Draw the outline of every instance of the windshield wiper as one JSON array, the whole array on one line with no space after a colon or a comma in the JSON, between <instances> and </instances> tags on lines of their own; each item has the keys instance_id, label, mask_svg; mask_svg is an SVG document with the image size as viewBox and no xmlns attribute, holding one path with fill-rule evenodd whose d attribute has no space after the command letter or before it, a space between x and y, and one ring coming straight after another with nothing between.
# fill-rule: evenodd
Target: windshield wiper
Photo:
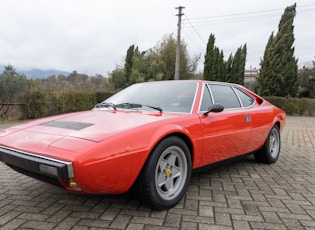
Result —
<instances>
[{"instance_id":1,"label":"windshield wiper","mask_svg":"<svg viewBox=\"0 0 315 230\"><path fill-rule=\"evenodd\" d=\"M163 112L162 108L148 105L142 105L153 109L160 111L161 114Z\"/></svg>"},{"instance_id":2,"label":"windshield wiper","mask_svg":"<svg viewBox=\"0 0 315 230\"><path fill-rule=\"evenodd\" d=\"M148 105L144 105L136 103L120 103L122 104L117 104L116 107L119 108L130 109L146 107L151 108L157 110L162 113L162 109L159 107L152 106Z\"/></svg>"},{"instance_id":3,"label":"windshield wiper","mask_svg":"<svg viewBox=\"0 0 315 230\"><path fill-rule=\"evenodd\" d=\"M110 107L114 109L115 110L117 110L116 105L112 103L106 102L101 102L103 103L99 103L94 106L94 108L102 108L106 107L106 108Z\"/></svg>"},{"instance_id":4,"label":"windshield wiper","mask_svg":"<svg viewBox=\"0 0 315 230\"><path fill-rule=\"evenodd\" d=\"M121 104L117 104L116 107L119 108L130 109L137 108L141 108L142 106L141 104L133 103L119 103Z\"/></svg>"}]
</instances>

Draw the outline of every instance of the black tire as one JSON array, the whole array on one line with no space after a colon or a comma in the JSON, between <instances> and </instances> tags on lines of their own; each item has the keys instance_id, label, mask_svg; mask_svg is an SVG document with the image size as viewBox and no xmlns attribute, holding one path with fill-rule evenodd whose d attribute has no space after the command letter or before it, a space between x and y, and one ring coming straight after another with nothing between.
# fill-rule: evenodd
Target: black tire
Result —
<instances>
[{"instance_id":1,"label":"black tire","mask_svg":"<svg viewBox=\"0 0 315 230\"><path fill-rule=\"evenodd\" d=\"M150 205L153 209L162 210L169 209L178 203L183 197L187 189L191 175L191 157L190 152L185 142L178 137L172 136L164 139L157 145L151 153L146 162L138 180L136 190L138 198Z\"/></svg>"},{"instance_id":2,"label":"black tire","mask_svg":"<svg viewBox=\"0 0 315 230\"><path fill-rule=\"evenodd\" d=\"M274 125L269 134L262 148L254 154L255 160L260 163L264 163L268 164L275 163L278 159L280 154L281 144L279 127L276 125Z\"/></svg>"}]
</instances>

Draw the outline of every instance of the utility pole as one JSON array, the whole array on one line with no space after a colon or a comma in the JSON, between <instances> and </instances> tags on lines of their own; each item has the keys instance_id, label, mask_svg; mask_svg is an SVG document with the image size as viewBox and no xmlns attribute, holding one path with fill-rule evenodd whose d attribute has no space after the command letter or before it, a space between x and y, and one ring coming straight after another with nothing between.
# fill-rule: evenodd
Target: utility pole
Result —
<instances>
[{"instance_id":1,"label":"utility pole","mask_svg":"<svg viewBox=\"0 0 315 230\"><path fill-rule=\"evenodd\" d=\"M183 15L182 13L182 9L186 8L182 6L181 6L174 8L177 9L178 9L178 14L175 16L178 16L178 25L177 23L178 28L177 35L176 52L176 58L175 71L175 75L174 79L177 80L179 80L180 61L180 44L181 24L181 16Z\"/></svg>"}]
</instances>

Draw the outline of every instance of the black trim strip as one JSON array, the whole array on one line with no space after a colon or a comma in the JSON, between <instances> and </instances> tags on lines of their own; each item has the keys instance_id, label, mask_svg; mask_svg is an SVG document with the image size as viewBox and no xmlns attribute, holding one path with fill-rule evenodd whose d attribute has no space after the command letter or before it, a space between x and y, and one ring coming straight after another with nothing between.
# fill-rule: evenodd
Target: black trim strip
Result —
<instances>
[{"instance_id":1,"label":"black trim strip","mask_svg":"<svg viewBox=\"0 0 315 230\"><path fill-rule=\"evenodd\" d=\"M251 152L241 155L230 158L207 165L197 168L193 169L192 172L194 174L202 172L211 170L215 168L230 164L240 160L246 157L250 156L254 154L254 152Z\"/></svg>"}]
</instances>

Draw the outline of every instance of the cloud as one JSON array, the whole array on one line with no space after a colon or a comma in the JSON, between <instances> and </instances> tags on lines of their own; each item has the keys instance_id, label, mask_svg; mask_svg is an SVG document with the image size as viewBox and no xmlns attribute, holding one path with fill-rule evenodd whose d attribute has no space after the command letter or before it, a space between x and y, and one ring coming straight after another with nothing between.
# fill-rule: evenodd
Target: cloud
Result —
<instances>
[{"instance_id":1,"label":"cloud","mask_svg":"<svg viewBox=\"0 0 315 230\"><path fill-rule=\"evenodd\" d=\"M252 1L246 0L232 1L224 0L215 2L206 0L192 1L184 1L164 0L160 1L148 0L136 0L132 1L122 0L68 0L64 1L58 0L51 1L33 0L11 0L1 2L0 15L0 20L5 23L0 23L0 65L12 64L15 68L27 68L58 69L70 72L74 70L92 75L98 73L105 75L117 65L122 64L127 50L130 45L135 44L142 51L153 47L167 34L177 34L177 11L175 7L181 5L185 6L183 19L189 19L194 27L182 27L182 39L186 42L190 55L204 55L206 48L206 44L211 33L215 34L217 45L224 50L226 57L246 42L248 49L247 64L257 67L262 56L269 37L272 31L277 31L278 24L285 7L294 4L294 1ZM311 29L315 20L315 6L312 0L297 1L297 15L295 21L296 55L301 62L313 60L315 31ZM261 13L266 17L254 18L244 13L266 11ZM206 25L200 26L194 18L207 18L210 22ZM314 6L299 8L299 5L313 5ZM247 16L248 20L238 18ZM229 16L229 15L241 14L238 16ZM202 70L202 61L199 66ZM182 23L187 24L187 20Z\"/></svg>"}]
</instances>

